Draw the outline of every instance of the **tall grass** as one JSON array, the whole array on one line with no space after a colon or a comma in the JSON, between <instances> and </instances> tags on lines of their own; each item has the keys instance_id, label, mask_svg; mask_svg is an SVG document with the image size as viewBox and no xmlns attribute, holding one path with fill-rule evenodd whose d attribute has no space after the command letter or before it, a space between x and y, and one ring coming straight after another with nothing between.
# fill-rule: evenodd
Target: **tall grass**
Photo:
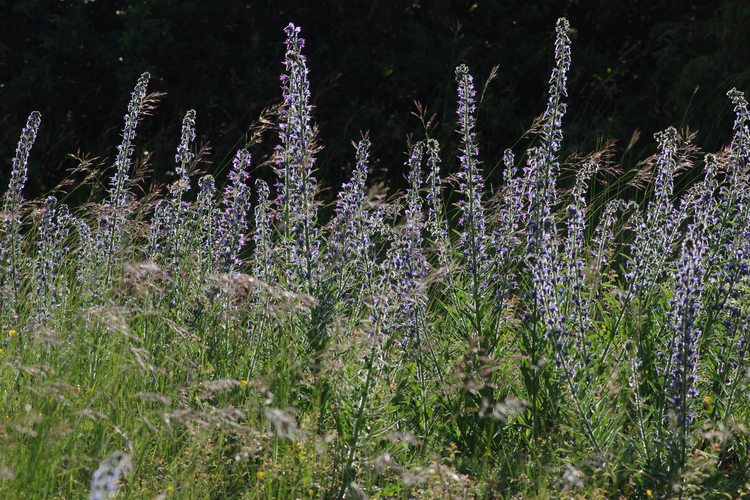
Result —
<instances>
[{"instance_id":1,"label":"tall grass","mask_svg":"<svg viewBox=\"0 0 750 500\"><path fill-rule=\"evenodd\" d=\"M261 119L251 141L236 152L223 190L209 174L196 179L201 156L193 143L201 120L193 109L184 116L171 185L144 189L135 131L140 120L153 112L156 100L147 90L148 73L140 77L131 98L109 184L99 182L108 172L89 176L91 184L108 186L96 202L68 209L63 188L38 201L23 199L30 153L41 123L40 113L32 113L21 135L3 205L0 284L0 496L58 498L326 497L657 496L739 496L750 493L748 368L750 229L750 114L743 92L729 91L736 116L730 145L699 162L690 135L670 128L655 135L656 151L628 178L649 188L645 203L617 197L623 181L601 188L614 172L611 145L587 155L561 156L571 51L568 21L558 20L548 102L528 151L504 152L505 182L492 191L484 187L474 79L466 65L456 68L458 166L452 173L441 160L445 148L427 134L407 147L408 188L403 195L369 183L372 144L365 135L354 146L352 176L338 194L329 223L322 220L315 173L316 135L303 39L297 26L288 25L281 101L274 120ZM701 165L706 176L681 195L674 193L677 174ZM252 163L255 141L276 133L278 144L272 156ZM256 173L270 167L278 182L271 187ZM446 185L456 191L449 204Z\"/></svg>"}]
</instances>

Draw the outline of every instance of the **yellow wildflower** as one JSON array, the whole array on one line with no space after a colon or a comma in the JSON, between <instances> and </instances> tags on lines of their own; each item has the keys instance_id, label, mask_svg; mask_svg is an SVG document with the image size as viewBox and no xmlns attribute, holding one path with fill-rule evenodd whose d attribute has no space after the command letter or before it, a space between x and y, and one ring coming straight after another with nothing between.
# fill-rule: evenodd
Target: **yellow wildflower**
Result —
<instances>
[{"instance_id":1,"label":"yellow wildflower","mask_svg":"<svg viewBox=\"0 0 750 500\"><path fill-rule=\"evenodd\" d=\"M240 381L240 384L243 386L247 386L248 384L248 380L244 379Z\"/></svg>"},{"instance_id":2,"label":"yellow wildflower","mask_svg":"<svg viewBox=\"0 0 750 500\"><path fill-rule=\"evenodd\" d=\"M3 355L5 351L3 348L0 348L0 355Z\"/></svg>"},{"instance_id":3,"label":"yellow wildflower","mask_svg":"<svg viewBox=\"0 0 750 500\"><path fill-rule=\"evenodd\" d=\"M645 493L647 497L652 497L653 495L653 493L651 489L646 489Z\"/></svg>"},{"instance_id":4,"label":"yellow wildflower","mask_svg":"<svg viewBox=\"0 0 750 500\"><path fill-rule=\"evenodd\" d=\"M168 485L166 488L166 492L171 494L172 493L174 492L174 488L173 485Z\"/></svg>"},{"instance_id":5,"label":"yellow wildflower","mask_svg":"<svg viewBox=\"0 0 750 500\"><path fill-rule=\"evenodd\" d=\"M264 471L259 471L256 473L256 477L260 480L263 480L266 474Z\"/></svg>"},{"instance_id":6,"label":"yellow wildflower","mask_svg":"<svg viewBox=\"0 0 750 500\"><path fill-rule=\"evenodd\" d=\"M9 331L8 329L8 335L11 336L15 336L17 333L18 332L14 329L10 329Z\"/></svg>"}]
</instances>

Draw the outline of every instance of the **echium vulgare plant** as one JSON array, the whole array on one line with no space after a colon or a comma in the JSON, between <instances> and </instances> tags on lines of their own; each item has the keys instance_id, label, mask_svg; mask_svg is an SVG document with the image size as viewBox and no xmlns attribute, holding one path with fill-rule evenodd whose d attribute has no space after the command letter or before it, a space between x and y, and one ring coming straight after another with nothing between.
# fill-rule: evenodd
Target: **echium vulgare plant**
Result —
<instances>
[{"instance_id":1,"label":"echium vulgare plant","mask_svg":"<svg viewBox=\"0 0 750 500\"><path fill-rule=\"evenodd\" d=\"M564 243L562 273L563 273L562 284L566 291L565 298L565 314L568 324L566 328L574 338L575 353L569 352L570 364L587 364L591 362L589 343L586 338L591 328L590 307L591 299L585 288L585 272L586 268L585 255L586 250L585 243L586 224L585 220L587 184L591 176L597 173L598 165L594 162L583 163L576 175L575 183L572 192L572 201L566 208L567 222L567 230Z\"/></svg>"},{"instance_id":2,"label":"echium vulgare plant","mask_svg":"<svg viewBox=\"0 0 750 500\"><path fill-rule=\"evenodd\" d=\"M312 125L308 71L305 57L302 53L304 39L299 36L300 28L291 23L285 28L286 36L285 72L281 76L283 100L279 113L279 136L281 143L276 150L276 162L280 177L278 186L281 217L280 224L283 251L288 260L287 279L292 288L308 293L312 292L315 284L320 246L318 239L316 194L317 182L314 173L315 151L315 132Z\"/></svg>"},{"instance_id":3,"label":"echium vulgare plant","mask_svg":"<svg viewBox=\"0 0 750 500\"><path fill-rule=\"evenodd\" d=\"M369 323L372 328L370 352L364 358L364 382L351 426L351 436L342 448L345 457L342 479L336 498L343 498L347 488L354 478L353 462L358 451L358 441L363 430L369 427L365 415L372 389L382 369L383 359L394 344L404 347L417 339L423 325L425 300L425 289L424 280L429 268L423 249L424 205L420 192L423 184L422 173L424 150L424 143L420 142L412 147L407 161L409 187L406 194L406 207L404 211L403 224L390 230L384 226L385 213L382 206L372 214L373 228L392 239L387 255L380 265L379 280L373 284L373 293L371 299Z\"/></svg>"},{"instance_id":4,"label":"echium vulgare plant","mask_svg":"<svg viewBox=\"0 0 750 500\"><path fill-rule=\"evenodd\" d=\"M89 496L89 500L105 500L116 498L121 485L121 481L133 470L131 455L121 451L117 451L112 453L103 460L92 474L90 490Z\"/></svg>"},{"instance_id":5,"label":"echium vulgare plant","mask_svg":"<svg viewBox=\"0 0 750 500\"><path fill-rule=\"evenodd\" d=\"M653 136L661 148L656 164L656 177L654 183L654 200L649 202L645 220L641 216L636 217L635 240L631 247L632 257L626 277L630 280L632 291L636 293L648 292L663 273L663 264L678 234L680 215L673 205L674 175L676 167L677 130L671 127Z\"/></svg>"},{"instance_id":6,"label":"echium vulgare plant","mask_svg":"<svg viewBox=\"0 0 750 500\"><path fill-rule=\"evenodd\" d=\"M105 264L106 283L110 279L114 260L120 252L124 235L124 220L123 215L130 200L129 184L136 129L144 109L148 84L150 77L150 73L144 72L139 78L131 96L121 136L122 140L118 148L115 164L115 172L110 180L109 193L107 205L107 217L103 226L103 233L96 236L103 239L105 243L103 247L105 252L103 256Z\"/></svg>"},{"instance_id":7,"label":"echium vulgare plant","mask_svg":"<svg viewBox=\"0 0 750 500\"><path fill-rule=\"evenodd\" d=\"M561 367L565 378L574 391L574 368L567 357L571 347L571 338L565 327L566 320L563 309L562 290L562 266L557 247L557 232L554 210L557 202L556 185L559 172L559 161L557 157L562 141L562 119L567 108L563 99L567 94L566 84L571 58L568 21L560 18L556 25L555 64L550 79L549 97L543 119L541 145L531 150L524 170L525 184L524 188L529 218L527 225L527 250L526 259L532 277L534 302L537 313L544 326L544 335L554 346L557 365Z\"/></svg>"},{"instance_id":8,"label":"echium vulgare plant","mask_svg":"<svg viewBox=\"0 0 750 500\"><path fill-rule=\"evenodd\" d=\"M64 263L63 257L67 249L67 242L71 227L71 220L67 205L57 205L57 200L54 196L50 196L45 200L44 209L39 226L39 238L37 244L37 255L34 267L35 286L34 291L34 315L36 320L40 322L46 321L57 307L63 304L68 290L60 269Z\"/></svg>"},{"instance_id":9,"label":"echium vulgare plant","mask_svg":"<svg viewBox=\"0 0 750 500\"><path fill-rule=\"evenodd\" d=\"M694 224L690 228L682 244L680 255L672 277L674 284L674 295L670 300L670 309L667 313L668 331L668 339L665 352L661 357L664 361L663 373L665 393L670 405L663 405L663 409L673 412L678 430L676 438L670 445L673 456L680 465L684 462L687 451L688 430L694 418L691 408L691 403L698 394L697 383L697 367L699 359L699 344L702 333L698 323L703 308L702 299L705 286L705 256L707 251L705 228L702 224Z\"/></svg>"},{"instance_id":10,"label":"echium vulgare plant","mask_svg":"<svg viewBox=\"0 0 750 500\"><path fill-rule=\"evenodd\" d=\"M743 496L750 467L750 377L750 111L742 91L729 91L735 115L731 144L698 164L688 138L671 127L655 136L658 147L635 178L654 178L641 206L630 188L620 189L631 177L612 179L607 147L588 156L564 155L562 144L570 50L567 21L559 20L546 110L526 153L503 152L503 184L484 191L479 149L474 81L464 65L455 72L458 95L456 158L444 158L429 122L423 120L426 137L406 150L407 188L402 195L367 187L373 172L372 147L366 136L357 142L352 175L329 206L318 206L314 168L317 153L302 40L295 25L288 25L282 101L277 123L281 142L270 159L279 180L277 188L250 174L252 138L228 166L226 181L205 174L189 197L195 162L195 112L185 114L175 160L176 182L137 201L132 184L136 125L149 108L144 75L132 97L114 173L102 202L67 211L67 180L51 196L25 201L26 167L40 120L34 112L22 134L2 204L0 251L0 497L85 497L90 482L90 498L252 495L345 498L375 495L426 497L560 496L688 497ZM254 138L269 130L265 114ZM442 185L451 179L457 189L443 194ZM562 175L562 165L571 165L575 178ZM705 179L692 180L701 166Z\"/></svg>"},{"instance_id":11,"label":"echium vulgare plant","mask_svg":"<svg viewBox=\"0 0 750 500\"><path fill-rule=\"evenodd\" d=\"M690 202L687 196L683 201L680 209L675 209L673 200L674 178L677 165L678 146L676 129L670 127L653 135L659 147L655 162L654 199L648 201L645 217L640 210L635 210L631 218L634 235L632 242L628 245L630 250L624 273L624 278L626 283L624 301L613 327L613 332L617 330L624 319L631 303L638 296L644 306L659 290L656 286L664 275L667 262L680 235L680 226L688 215ZM633 352L631 358L631 365L634 369L640 369L641 352ZM596 240L595 254L599 260L607 257L601 253L602 241L597 234ZM613 335L611 336L599 357L603 361L613 343ZM611 219L605 218L602 223L609 223Z\"/></svg>"},{"instance_id":12,"label":"echium vulgare plant","mask_svg":"<svg viewBox=\"0 0 750 500\"><path fill-rule=\"evenodd\" d=\"M704 221L707 232L708 249L707 256L707 280L709 284L705 292L706 326L708 336L715 332L708 342L721 346L715 355L707 360L712 366L714 373L712 387L715 403L711 418L724 422L731 413L736 402L738 390L742 387L747 367L747 346L750 341L750 312L745 305L750 269L750 229L748 225L750 210L748 183L748 173L750 169L750 112L743 93L734 88L728 92L735 111L732 140L724 160L726 167L726 181L718 185L719 155L706 154L706 178L701 198L696 207L696 221ZM718 190L718 197L713 196Z\"/></svg>"},{"instance_id":13,"label":"echium vulgare plant","mask_svg":"<svg viewBox=\"0 0 750 500\"><path fill-rule=\"evenodd\" d=\"M190 174L189 170L190 164L195 156L191 149L191 145L196 136L195 128L196 118L196 111L191 109L187 111L183 119L181 131L181 139L175 156L177 180L170 187L174 223L170 231L171 240L170 251L172 258L172 271L176 273L179 260L187 244L188 234L187 221L188 203L184 201L184 196L190 189Z\"/></svg>"},{"instance_id":14,"label":"echium vulgare plant","mask_svg":"<svg viewBox=\"0 0 750 500\"><path fill-rule=\"evenodd\" d=\"M146 246L146 258L155 261L162 261L168 255L168 251L170 228L174 225L172 219L173 213L169 208L169 200L161 200L155 207L151 223Z\"/></svg>"},{"instance_id":15,"label":"echium vulgare plant","mask_svg":"<svg viewBox=\"0 0 750 500\"><path fill-rule=\"evenodd\" d=\"M709 228L709 240L711 244L711 262L720 262L724 259L738 265L738 256L742 256L741 248L747 237L747 222L750 218L750 185L748 177L750 173L750 112L744 93L733 88L728 94L735 110L735 119L733 125L733 137L728 150L726 182L718 187L718 199L711 207L716 213ZM722 274L721 265L711 266L714 273ZM707 169L709 159L718 163L718 158L712 155L706 157Z\"/></svg>"},{"instance_id":16,"label":"echium vulgare plant","mask_svg":"<svg viewBox=\"0 0 750 500\"><path fill-rule=\"evenodd\" d=\"M550 79L549 97L543 119L540 145L530 150L524 173L524 195L527 205L521 211L528 213L526 262L531 276L534 313L531 321L540 321L544 337L552 348L557 374L570 392L575 409L584 428L584 434L590 446L597 451L601 449L592 422L592 412L585 399L578 377L580 365L588 360L586 335L590 322L582 293L583 281L583 235L585 227L583 212L585 205L582 200L589 177L594 173L595 167L590 165L579 171L573 193L573 202L567 210L568 229L563 252L558 247L557 226L555 212L557 205L557 180L560 168L558 157L563 138L562 121L566 111L567 77L571 62L571 55L568 20L561 18L556 24L555 63ZM535 360L540 354L533 352L530 356Z\"/></svg>"},{"instance_id":17,"label":"echium vulgare plant","mask_svg":"<svg viewBox=\"0 0 750 500\"><path fill-rule=\"evenodd\" d=\"M199 191L196 199L193 217L193 227L191 233L193 240L192 245L197 251L200 269L203 275L216 272L219 260L217 240L220 229L220 214L218 209L217 190L214 177L210 175L205 175L199 179L198 184Z\"/></svg>"},{"instance_id":18,"label":"echium vulgare plant","mask_svg":"<svg viewBox=\"0 0 750 500\"><path fill-rule=\"evenodd\" d=\"M721 222L721 215L719 212L719 205L715 195L719 188L718 173L718 160L715 154L706 154L704 158L705 172L704 180L696 185L694 189L696 192L694 196L696 205L694 218L696 224L700 224L704 226L710 247L716 235L715 231L717 227Z\"/></svg>"},{"instance_id":19,"label":"echium vulgare plant","mask_svg":"<svg viewBox=\"0 0 750 500\"><path fill-rule=\"evenodd\" d=\"M716 400L713 417L723 422L730 416L737 399L737 395L746 379L748 343L750 343L750 313L746 306L746 291L748 287L750 274L750 230L745 230L745 234L734 242L729 249L732 257L721 261L715 282L716 288L715 302L706 306L712 306L716 319L713 327L718 331L713 340L721 346L713 363L715 374L713 388Z\"/></svg>"},{"instance_id":20,"label":"echium vulgare plant","mask_svg":"<svg viewBox=\"0 0 750 500\"><path fill-rule=\"evenodd\" d=\"M152 222L146 253L149 258L155 259L159 262L164 261L168 264L168 269L173 275L177 274L181 255L186 249L188 242L188 217L189 205L184 200L184 195L190 188L189 165L194 156L190 148L192 142L195 138L195 128L196 114L194 110L188 110L182 122L181 138L175 155L177 180L169 188L171 198L163 200L157 205Z\"/></svg>"},{"instance_id":21,"label":"echium vulgare plant","mask_svg":"<svg viewBox=\"0 0 750 500\"><path fill-rule=\"evenodd\" d=\"M729 150L730 157L729 174L729 184L723 189L722 196L727 204L727 208L739 208L747 213L746 205L750 194L748 188L748 176L750 172L750 112L747 101L743 92L733 88L727 94L732 102L735 113L735 118L733 126L733 136ZM729 223L734 222L729 219Z\"/></svg>"},{"instance_id":22,"label":"echium vulgare plant","mask_svg":"<svg viewBox=\"0 0 750 500\"><path fill-rule=\"evenodd\" d=\"M366 182L369 170L370 141L365 138L356 143L356 163L350 180L343 184L336 201L335 214L331 224L332 228L329 239L328 252L331 266L336 277L336 293L347 302L351 302L363 292L372 292L370 285L373 279L374 265L372 230L368 220ZM364 289L354 290L359 283Z\"/></svg>"},{"instance_id":23,"label":"echium vulgare plant","mask_svg":"<svg viewBox=\"0 0 750 500\"><path fill-rule=\"evenodd\" d=\"M518 168L515 164L515 158L511 149L505 149L503 156L503 160L505 171L505 183L502 188L502 198L497 227L492 235L493 258L494 264L493 281L497 283L502 281L503 285L495 287L495 292L498 296L498 303L502 304L507 289L513 282L512 270L513 264L512 254L519 246L521 242L519 233L525 217L523 200L524 192L524 184Z\"/></svg>"},{"instance_id":24,"label":"echium vulgare plant","mask_svg":"<svg viewBox=\"0 0 750 500\"><path fill-rule=\"evenodd\" d=\"M37 110L30 114L22 131L12 163L9 185L4 195L0 225L0 263L3 267L0 271L0 297L3 305L1 313L5 316L5 322L9 322L9 317L16 314L20 296L23 260L21 229L23 202L24 204L23 191L27 178L29 156L41 123L41 115Z\"/></svg>"},{"instance_id":25,"label":"echium vulgare plant","mask_svg":"<svg viewBox=\"0 0 750 500\"><path fill-rule=\"evenodd\" d=\"M252 275L269 283L273 280L274 260L275 256L273 252L272 241L273 232L271 220L270 191L267 183L261 179L256 179L255 183L258 200L254 210L254 220L255 224L253 236L253 242L254 246L252 260Z\"/></svg>"},{"instance_id":26,"label":"echium vulgare plant","mask_svg":"<svg viewBox=\"0 0 750 500\"><path fill-rule=\"evenodd\" d=\"M634 203L629 203L622 199L618 198L606 203L601 216L592 236L589 249L591 253L589 268L589 272L595 278L597 278L597 283L601 282L602 274L606 272L613 259L614 255L616 239L621 230L625 214L634 207Z\"/></svg>"},{"instance_id":27,"label":"echium vulgare plant","mask_svg":"<svg viewBox=\"0 0 750 500\"><path fill-rule=\"evenodd\" d=\"M422 171L424 151L424 143L418 143L412 148L408 161L408 175L409 187L406 193L406 204L403 225L398 228L389 252L390 262L387 271L392 291L395 296L396 309L392 310L389 324L393 329L402 332L401 346L418 335L424 312L424 278L428 271L428 265L423 248L424 208L420 192L422 185Z\"/></svg>"},{"instance_id":28,"label":"echium vulgare plant","mask_svg":"<svg viewBox=\"0 0 750 500\"><path fill-rule=\"evenodd\" d=\"M544 325L544 334L555 346L557 365L566 365L563 369L566 377L572 380L574 374L567 365L567 353L571 346L568 333L564 327L566 321L561 293L563 268L557 247L557 229L553 211L557 202L556 183L559 170L559 161L557 157L562 141L562 118L566 110L566 104L562 98L567 95L566 84L570 63L570 41L568 37L569 26L567 20L561 18L557 23L557 36L555 44L555 63L550 80L549 96L542 129L541 145L531 150L525 170L525 197L528 204L527 210L530 215L527 228L527 263L532 276L534 301Z\"/></svg>"},{"instance_id":29,"label":"echium vulgare plant","mask_svg":"<svg viewBox=\"0 0 750 500\"><path fill-rule=\"evenodd\" d=\"M448 232L445 209L442 196L441 163L439 142L434 139L427 139L424 146L429 170L427 181L428 190L426 195L427 207L428 212L426 226L432 241L432 246L437 256L437 262L446 272L450 266L449 249L450 242Z\"/></svg>"},{"instance_id":30,"label":"echium vulgare plant","mask_svg":"<svg viewBox=\"0 0 750 500\"><path fill-rule=\"evenodd\" d=\"M240 254L245 244L251 200L251 192L247 181L249 177L249 169L251 162L251 155L246 149L240 149L236 155L229 176L229 181L225 188L224 197L222 202L223 210L220 224L218 228L216 241L220 270L225 273L235 271L240 262Z\"/></svg>"},{"instance_id":31,"label":"echium vulgare plant","mask_svg":"<svg viewBox=\"0 0 750 500\"><path fill-rule=\"evenodd\" d=\"M489 259L487 251L488 239L482 195L484 187L483 177L479 165L476 131L476 92L472 76L465 65L456 67L456 80L458 87L458 103L457 110L460 139L460 170L458 174L460 198L458 204L460 216L458 222L461 229L460 242L470 282L471 310L471 329L481 339L483 335L483 320L486 313L483 300L488 284Z\"/></svg>"},{"instance_id":32,"label":"echium vulgare plant","mask_svg":"<svg viewBox=\"0 0 750 500\"><path fill-rule=\"evenodd\" d=\"M563 140L562 121L567 109L567 104L564 100L567 95L567 76L571 62L571 53L569 33L570 27L567 19L561 18L556 23L555 64L549 82L549 94L546 108L543 117L541 144L529 151L527 164L524 170L525 184L524 189L527 202L528 220L527 226L528 240L527 246L532 259L537 252L549 251L543 247L554 241L556 232L553 211L557 202L557 178L559 174L559 161L557 157Z\"/></svg>"},{"instance_id":33,"label":"echium vulgare plant","mask_svg":"<svg viewBox=\"0 0 750 500\"><path fill-rule=\"evenodd\" d=\"M121 135L121 142L118 146L114 167L115 171L109 182L108 196L102 214L98 216L94 227L88 226L88 222L82 219L77 220L79 239L81 250L78 255L78 278L81 283L84 301L99 301L112 278L112 273L118 263L123 244L126 209L131 200L129 181L137 126L146 106L147 88L150 75L146 71L139 78L131 95Z\"/></svg>"}]
</instances>

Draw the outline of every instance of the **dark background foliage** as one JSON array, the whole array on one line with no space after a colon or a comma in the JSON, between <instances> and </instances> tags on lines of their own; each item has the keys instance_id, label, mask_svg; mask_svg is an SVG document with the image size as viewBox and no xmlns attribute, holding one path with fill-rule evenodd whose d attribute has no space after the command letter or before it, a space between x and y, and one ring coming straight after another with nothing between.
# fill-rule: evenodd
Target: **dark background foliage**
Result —
<instances>
[{"instance_id":1,"label":"dark background foliage","mask_svg":"<svg viewBox=\"0 0 750 500\"><path fill-rule=\"evenodd\" d=\"M609 137L623 150L637 129L643 134L629 154L631 162L653 152L652 132L674 125L699 130L697 144L713 150L728 141L733 114L725 92L734 86L747 91L750 87L750 1L607 0L530 2L518 0L393 0L251 0L144 0L140 1L70 0L0 1L0 151L4 186L19 132L29 111L39 109L43 115L42 130L31 160L31 193L37 194L57 183L73 163L66 155L79 150L112 160L130 92L141 71L152 72L151 89L166 92L156 114L143 122L137 142L140 151L151 150L157 179L172 167L182 114L189 108L197 109L199 137L212 145L210 170L221 171L262 109L280 100L279 76L283 54L283 27L291 20L303 27L316 118L320 128L319 174L327 186L336 187L348 176L354 158L350 143L368 130L374 145L378 179L401 183L408 135L421 139L422 126L412 113L418 100L437 118L434 135L442 141L445 158L454 147L454 66L467 62L481 88L493 66L499 65L499 76L488 86L479 114L481 156L492 183L500 179L499 161L505 148L515 145L545 105L547 81L553 60L554 19L567 15L574 29L569 113L565 121L566 151L587 150ZM256 152L261 157L270 151L275 140L271 134ZM266 167L257 175L269 175Z\"/></svg>"}]
</instances>

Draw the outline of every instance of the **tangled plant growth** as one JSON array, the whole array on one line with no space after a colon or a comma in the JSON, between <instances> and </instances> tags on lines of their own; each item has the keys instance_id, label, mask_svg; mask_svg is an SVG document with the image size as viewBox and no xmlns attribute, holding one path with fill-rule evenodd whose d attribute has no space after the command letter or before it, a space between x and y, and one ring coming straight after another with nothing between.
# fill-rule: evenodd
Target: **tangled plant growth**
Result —
<instances>
[{"instance_id":1,"label":"tangled plant growth","mask_svg":"<svg viewBox=\"0 0 750 500\"><path fill-rule=\"evenodd\" d=\"M209 174L195 181L199 157L193 144L199 120L191 109L185 116L175 159L176 180L163 198L135 196L137 125L155 106L142 74L132 95L105 200L70 210L54 196L32 203L22 197L30 152L40 127L41 114L33 112L21 135L3 205L0 364L0 492L5 496L114 496L307 497L548 495L552 490L603 496L739 495L748 489L748 264L750 260L750 111L741 91L729 91L736 116L731 144L699 163L689 137L670 128L655 135L659 151L636 172L614 180L610 149L567 160L561 157L567 76L572 61L568 21L560 19L547 107L540 119L535 144L519 158L505 151L505 183L493 193L484 186L476 126L477 96L473 78L466 65L456 68L458 169L453 176L443 170L440 145L428 135L408 148L408 188L403 196L385 196L381 187L368 188L371 143L365 136L357 144L352 179L341 187L330 223L321 224L315 174L317 143L300 28L289 24L277 122L278 145L270 162L279 181L273 188L252 176L251 142L237 152L223 191ZM587 193L602 180L641 182L653 188L642 205L615 197L611 188L598 197ZM696 164L706 175L682 196L675 195L675 175ZM455 185L454 200L446 199L447 183ZM571 183L561 174L569 168L576 173ZM261 119L260 137L271 123Z\"/></svg>"}]
</instances>

